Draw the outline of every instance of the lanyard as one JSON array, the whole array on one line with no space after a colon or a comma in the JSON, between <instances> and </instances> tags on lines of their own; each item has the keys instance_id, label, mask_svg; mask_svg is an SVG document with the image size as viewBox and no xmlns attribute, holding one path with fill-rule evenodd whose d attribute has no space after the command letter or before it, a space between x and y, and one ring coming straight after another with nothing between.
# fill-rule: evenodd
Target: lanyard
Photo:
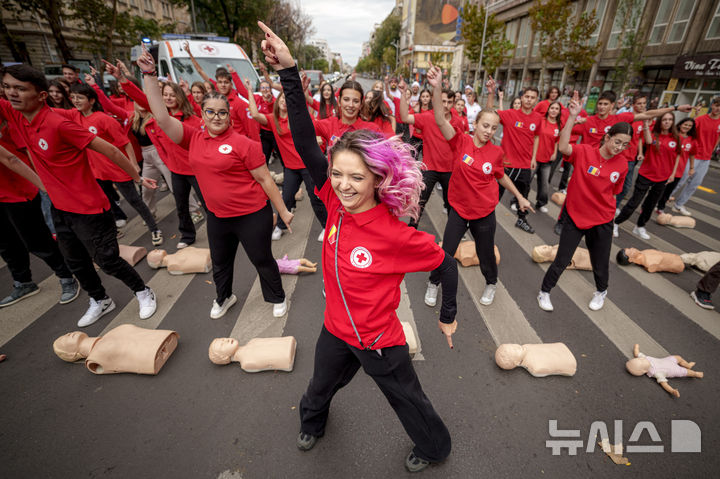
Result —
<instances>
[{"instance_id":1,"label":"lanyard","mask_svg":"<svg viewBox=\"0 0 720 479\"><path fill-rule=\"evenodd\" d=\"M344 216L344 212L340 211L336 236L334 257L335 261L335 270L336 278L341 297L347 314L360 345L365 351L370 351L372 347L380 338L385 332L381 332L369 346L365 346L360 336L352 317L340 283L338 263L338 250L342 220Z\"/></svg>"}]
</instances>

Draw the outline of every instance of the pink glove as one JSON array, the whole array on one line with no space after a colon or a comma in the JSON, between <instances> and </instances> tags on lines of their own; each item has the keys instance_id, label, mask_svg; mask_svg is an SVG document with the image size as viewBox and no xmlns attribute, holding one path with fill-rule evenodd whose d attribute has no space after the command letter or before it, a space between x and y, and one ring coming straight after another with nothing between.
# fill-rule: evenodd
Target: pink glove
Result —
<instances>
[{"instance_id":1,"label":"pink glove","mask_svg":"<svg viewBox=\"0 0 720 479\"><path fill-rule=\"evenodd\" d=\"M298 270L300 265L300 259L293 260L289 259L287 254L281 259L276 259L279 269L280 273L287 274L298 274Z\"/></svg>"}]
</instances>

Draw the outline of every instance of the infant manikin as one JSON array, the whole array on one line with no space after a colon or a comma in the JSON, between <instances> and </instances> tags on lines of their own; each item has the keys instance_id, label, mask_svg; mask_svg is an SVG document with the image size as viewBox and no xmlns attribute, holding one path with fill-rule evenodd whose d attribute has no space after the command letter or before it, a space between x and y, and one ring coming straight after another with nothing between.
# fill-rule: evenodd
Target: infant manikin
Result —
<instances>
[{"instance_id":1,"label":"infant manikin","mask_svg":"<svg viewBox=\"0 0 720 479\"><path fill-rule=\"evenodd\" d=\"M500 368L508 370L513 369L518 366L525 368L530 374L536 377L544 377L550 375L574 376L577 368L577 363L573 354L564 343L551 343L547 344L501 344L495 352L495 361Z\"/></svg>"},{"instance_id":2,"label":"infant manikin","mask_svg":"<svg viewBox=\"0 0 720 479\"><path fill-rule=\"evenodd\" d=\"M626 362L626 369L635 376L640 376L644 374L651 378L655 378L660 385L670 394L676 397L680 397L679 391L671 387L667 382L667 378L688 377L702 378L704 373L692 370L696 362L688 362L678 355L674 355L663 358L656 358L645 355L639 351L639 345L635 344L633 350L634 358Z\"/></svg>"},{"instance_id":3,"label":"infant manikin","mask_svg":"<svg viewBox=\"0 0 720 479\"><path fill-rule=\"evenodd\" d=\"M268 370L293 371L296 348L296 340L293 336L266 338L253 338L245 346L240 346L238 340L233 338L215 338L209 346L209 358L214 364L223 365L233 362L239 362L242 369L249 373Z\"/></svg>"},{"instance_id":4,"label":"infant manikin","mask_svg":"<svg viewBox=\"0 0 720 479\"><path fill-rule=\"evenodd\" d=\"M166 267L170 274L177 275L195 273L208 273L211 269L212 265L211 261L210 250L206 248L187 247L172 254L168 255L166 251L161 249L156 249L147 254L147 261L149 266L154 269Z\"/></svg>"},{"instance_id":5,"label":"infant manikin","mask_svg":"<svg viewBox=\"0 0 720 479\"><path fill-rule=\"evenodd\" d=\"M558 249L558 245L551 246L549 245L540 245L533 248L532 255L533 262L539 263L550 262L554 261ZM590 271L593 269L590 261L589 253L587 249L578 247L573 255L571 262L567 269L585 270Z\"/></svg>"},{"instance_id":6,"label":"infant manikin","mask_svg":"<svg viewBox=\"0 0 720 479\"><path fill-rule=\"evenodd\" d=\"M287 254L282 258L276 260L281 274L297 274L301 272L306 272L313 273L317 271L317 263L314 263L305 258L295 259L289 259Z\"/></svg>"},{"instance_id":7,"label":"infant manikin","mask_svg":"<svg viewBox=\"0 0 720 479\"><path fill-rule=\"evenodd\" d=\"M690 217L684 216L674 216L668 213L663 213L656 216L656 222L661 225L665 225L680 228L695 228L696 224L695 219Z\"/></svg>"},{"instance_id":8,"label":"infant manikin","mask_svg":"<svg viewBox=\"0 0 720 479\"><path fill-rule=\"evenodd\" d=\"M64 361L73 362L86 358L85 363L87 369L96 374L131 373L155 375L159 372L177 347L179 336L176 332L168 330L158 330L141 328L131 324L123 324L113 329L101 337L89 337L86 333L78 331L68 333L56 339L53 345L54 353Z\"/></svg>"},{"instance_id":9,"label":"infant manikin","mask_svg":"<svg viewBox=\"0 0 720 479\"><path fill-rule=\"evenodd\" d=\"M684 264L680 256L676 254L668 253L652 249L648 249L640 251L634 248L625 248L618 251L616 258L618 264L625 266L634 263L644 267L649 272L666 272L679 273L684 270Z\"/></svg>"}]
</instances>

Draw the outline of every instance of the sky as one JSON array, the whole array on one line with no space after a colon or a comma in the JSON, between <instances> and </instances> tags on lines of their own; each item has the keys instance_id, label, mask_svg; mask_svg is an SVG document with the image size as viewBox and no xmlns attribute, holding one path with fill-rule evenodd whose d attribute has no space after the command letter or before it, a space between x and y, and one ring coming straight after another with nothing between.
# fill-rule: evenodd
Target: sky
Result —
<instances>
[{"instance_id":1,"label":"sky","mask_svg":"<svg viewBox=\"0 0 720 479\"><path fill-rule=\"evenodd\" d=\"M344 62L355 66L361 53L362 43L368 40L375 23L381 23L390 12L395 5L395 0L300 0L299 3L303 10L312 17L315 33L313 37L327 40L331 51L341 53Z\"/></svg>"}]
</instances>

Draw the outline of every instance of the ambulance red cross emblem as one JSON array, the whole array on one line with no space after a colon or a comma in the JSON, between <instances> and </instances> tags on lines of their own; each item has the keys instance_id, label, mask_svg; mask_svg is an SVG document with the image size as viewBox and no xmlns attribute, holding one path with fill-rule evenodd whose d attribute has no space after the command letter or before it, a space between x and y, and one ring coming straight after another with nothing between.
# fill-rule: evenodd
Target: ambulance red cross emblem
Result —
<instances>
[{"instance_id":1,"label":"ambulance red cross emblem","mask_svg":"<svg viewBox=\"0 0 720 479\"><path fill-rule=\"evenodd\" d=\"M359 246L352 250L350 259L353 266L363 269L369 267L372 262L372 256L368 250L365 247Z\"/></svg>"}]
</instances>

